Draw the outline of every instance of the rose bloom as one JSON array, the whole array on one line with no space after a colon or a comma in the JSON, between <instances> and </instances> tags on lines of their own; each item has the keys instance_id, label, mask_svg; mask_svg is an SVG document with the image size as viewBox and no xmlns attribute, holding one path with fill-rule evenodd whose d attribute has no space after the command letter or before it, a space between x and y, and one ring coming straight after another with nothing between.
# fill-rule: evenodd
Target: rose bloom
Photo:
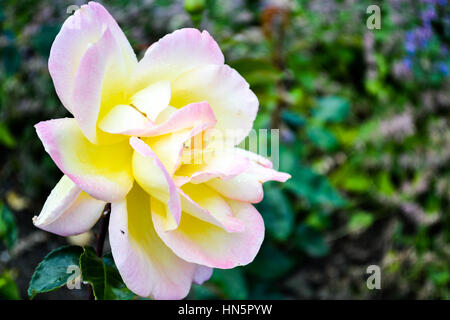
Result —
<instances>
[{"instance_id":1,"label":"rose bloom","mask_svg":"<svg viewBox=\"0 0 450 320\"><path fill-rule=\"evenodd\" d=\"M49 155L64 174L49 196L39 216L32 220L41 229L63 236L85 233L97 222L106 203L111 203L109 239L114 260L127 287L139 296L161 299L181 299L187 295L193 282L201 284L211 276L213 268L227 269L248 264L254 259L264 238L264 222L252 204L261 201L263 196L262 183L269 180L284 181L291 176L273 170L270 160L236 147L249 134L258 109L258 101L248 84L236 71L224 64L224 57L218 45L207 32L194 29L181 29L167 35L149 47L139 63L125 36L111 15L99 3L91 2L83 6L65 21L51 48L49 70L61 102L74 117L39 122L36 126L37 133ZM231 143L221 145L213 136L228 136L232 132ZM203 160L194 162L196 150Z\"/></svg>"}]
</instances>

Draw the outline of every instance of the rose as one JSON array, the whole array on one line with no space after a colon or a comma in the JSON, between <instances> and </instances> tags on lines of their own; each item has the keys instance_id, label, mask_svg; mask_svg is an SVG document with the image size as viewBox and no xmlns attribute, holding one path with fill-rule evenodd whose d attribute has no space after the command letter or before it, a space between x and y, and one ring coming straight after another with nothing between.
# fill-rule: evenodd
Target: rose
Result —
<instances>
[{"instance_id":1,"label":"rose","mask_svg":"<svg viewBox=\"0 0 450 320\"><path fill-rule=\"evenodd\" d=\"M186 297L192 282L202 283L211 276L212 268L231 268L251 262L257 253L264 237L264 225L261 217L252 204L262 200L262 183L268 180L286 181L290 175L274 171L267 159L235 147L248 135L257 112L258 101L246 82L235 70L224 64L224 58L217 44L206 31L183 29L173 32L152 45L139 62L126 38L115 21L101 5L91 1L66 20L52 46L49 61L49 68L58 97L73 117L39 122L35 128L45 148L64 175L52 191L39 216L32 219L37 227L64 236L85 232L95 224L107 202L111 202L109 238L115 263L127 287L140 296L162 299L174 299ZM231 145L224 145L212 137L218 134L224 136L233 131ZM193 161L192 154L198 151L201 161Z\"/></svg>"}]
</instances>

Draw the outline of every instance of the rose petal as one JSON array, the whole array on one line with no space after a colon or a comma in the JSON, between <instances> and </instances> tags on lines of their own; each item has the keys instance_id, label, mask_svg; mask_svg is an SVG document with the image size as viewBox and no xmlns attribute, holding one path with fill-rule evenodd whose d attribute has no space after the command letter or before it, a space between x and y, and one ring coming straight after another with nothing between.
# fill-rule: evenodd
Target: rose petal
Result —
<instances>
[{"instance_id":1,"label":"rose petal","mask_svg":"<svg viewBox=\"0 0 450 320\"><path fill-rule=\"evenodd\" d=\"M217 121L209 104L205 101L201 102L189 104L180 109L174 111L171 108L171 113L167 120L159 123L155 126L151 127L146 130L138 133L141 136L148 137L162 135L190 128L195 129L193 133L194 135L206 129L214 127ZM158 121L161 119L158 116Z\"/></svg>"},{"instance_id":2,"label":"rose petal","mask_svg":"<svg viewBox=\"0 0 450 320\"><path fill-rule=\"evenodd\" d=\"M199 285L201 285L205 282L209 280L212 275L213 272L213 268L211 268L204 266L201 265L197 265L197 267L195 271L193 282Z\"/></svg>"},{"instance_id":3,"label":"rose petal","mask_svg":"<svg viewBox=\"0 0 450 320\"><path fill-rule=\"evenodd\" d=\"M213 64L223 65L224 61L224 57L218 45L206 30L201 32L195 29L186 28L178 30L161 38L159 41L151 45L135 70L132 83L129 91L135 93L143 89L152 83L163 80L172 81L176 79L179 75L187 71L202 65Z\"/></svg>"},{"instance_id":4,"label":"rose petal","mask_svg":"<svg viewBox=\"0 0 450 320\"><path fill-rule=\"evenodd\" d=\"M242 232L245 227L242 221L233 216L233 213L231 208L225 200L216 192L212 189L202 184L198 185L186 184L179 190L181 199L182 211L191 215L201 220L220 227L229 232Z\"/></svg>"},{"instance_id":5,"label":"rose petal","mask_svg":"<svg viewBox=\"0 0 450 320\"><path fill-rule=\"evenodd\" d=\"M159 200L167 204L167 209L164 220L164 226L165 230L170 230L176 228L179 224L181 213L181 206L179 194L173 181L166 169L152 149L143 141L136 137L130 138L130 143L135 151L133 157L132 163L134 176L141 187L148 193Z\"/></svg>"},{"instance_id":6,"label":"rose petal","mask_svg":"<svg viewBox=\"0 0 450 320\"><path fill-rule=\"evenodd\" d=\"M148 86L144 89L136 93L131 99L131 103L138 109L142 112L145 113L148 118L154 122L158 116L160 112L166 108L169 104L171 96L170 82L166 81L160 81L152 84Z\"/></svg>"},{"instance_id":7,"label":"rose petal","mask_svg":"<svg viewBox=\"0 0 450 320\"><path fill-rule=\"evenodd\" d=\"M117 105L103 118L99 124L99 126L103 131L115 134L122 134L126 132L136 130L136 129L141 130L147 126L148 120L138 111L134 108L128 105Z\"/></svg>"},{"instance_id":8,"label":"rose petal","mask_svg":"<svg viewBox=\"0 0 450 320\"><path fill-rule=\"evenodd\" d=\"M207 65L195 69L182 75L175 80L172 85L172 98L170 104L175 107L180 108L190 103L206 100L210 105L217 119L217 123L215 129L220 130L226 138L232 140L233 145L239 144L249 133L252 127L258 108L258 100L254 93L250 90L248 83L233 69L226 65Z\"/></svg>"},{"instance_id":9,"label":"rose petal","mask_svg":"<svg viewBox=\"0 0 450 320\"><path fill-rule=\"evenodd\" d=\"M100 216L106 203L89 196L73 183L65 174L51 192L45 203L39 216L34 216L33 221L34 225L39 228L46 231L63 236L76 235L87 231L96 223Z\"/></svg>"},{"instance_id":10,"label":"rose petal","mask_svg":"<svg viewBox=\"0 0 450 320\"><path fill-rule=\"evenodd\" d=\"M65 107L71 112L78 121L83 132L91 142L111 142L109 135L100 133L101 137L97 137L96 124L100 109L100 104L106 108L111 108L124 98L124 90L128 75L132 73L137 63L135 54L116 22L101 5L93 2L83 6L67 19L56 38L51 48L49 60L49 68L57 93Z\"/></svg>"},{"instance_id":11,"label":"rose petal","mask_svg":"<svg viewBox=\"0 0 450 320\"><path fill-rule=\"evenodd\" d=\"M117 267L127 287L135 293L141 296L157 299L183 299L188 293L198 265L196 265L185 261L176 256L161 240L155 232L150 213L150 197L136 183L125 200L111 204L111 215L109 227L109 236L113 257Z\"/></svg>"},{"instance_id":12,"label":"rose petal","mask_svg":"<svg viewBox=\"0 0 450 320\"><path fill-rule=\"evenodd\" d=\"M114 39L110 30L106 29L100 40L96 43L88 47L79 64L75 77L71 103L72 113L77 120L82 131L89 140L93 143L104 143L107 139L107 135L102 132L98 132L97 123L100 118L116 105L126 102L124 94L124 85L126 82L126 75L123 61L120 60L120 49Z\"/></svg>"},{"instance_id":13,"label":"rose petal","mask_svg":"<svg viewBox=\"0 0 450 320\"><path fill-rule=\"evenodd\" d=\"M234 150L229 150L229 153L237 156L245 156L249 163L248 170L228 179L215 178L207 181L206 184L224 196L231 199L245 202L256 203L260 202L263 198L263 190L262 183L269 181L275 181L284 182L291 177L290 175L282 172L279 172L271 168L271 163L266 163L262 157L247 151L241 152L242 149L235 148Z\"/></svg>"},{"instance_id":14,"label":"rose petal","mask_svg":"<svg viewBox=\"0 0 450 320\"><path fill-rule=\"evenodd\" d=\"M221 268L226 269L250 263L254 258L259 250L264 237L264 224L260 215L251 204L231 200L227 201L231 208L235 217L243 222L245 226L245 231L230 233L219 227L204 221L200 220L189 214L183 213L179 227L172 231L165 232L162 226L161 220L164 215L164 204L156 200L151 202L152 217L156 231L165 244L172 249L173 252L184 260L214 268Z\"/></svg>"},{"instance_id":15,"label":"rose petal","mask_svg":"<svg viewBox=\"0 0 450 320\"><path fill-rule=\"evenodd\" d=\"M226 180L236 176L244 172L249 168L250 160L244 157L231 153L220 151L211 155L210 158L204 157L204 163L196 164L186 164L181 166L176 172L174 179L178 187L188 182L195 183L203 183L214 178L220 178Z\"/></svg>"},{"instance_id":16,"label":"rose petal","mask_svg":"<svg viewBox=\"0 0 450 320\"><path fill-rule=\"evenodd\" d=\"M89 142L82 133L75 119L71 118L64 118L40 122L35 126L37 133L43 144L46 150L60 169L84 191L95 198L108 202L115 201L123 198L131 188L133 181L131 166L132 150L129 145L127 140L113 145L95 145Z\"/></svg>"}]
</instances>

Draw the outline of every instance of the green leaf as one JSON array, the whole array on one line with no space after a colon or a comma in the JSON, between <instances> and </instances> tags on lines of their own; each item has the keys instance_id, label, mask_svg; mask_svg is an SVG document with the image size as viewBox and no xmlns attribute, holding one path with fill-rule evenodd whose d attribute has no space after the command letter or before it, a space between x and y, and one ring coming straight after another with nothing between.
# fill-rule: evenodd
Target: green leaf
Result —
<instances>
[{"instance_id":1,"label":"green leaf","mask_svg":"<svg viewBox=\"0 0 450 320\"><path fill-rule=\"evenodd\" d=\"M298 248L313 257L323 257L329 253L329 247L324 238L323 234L314 230L306 225L302 224L297 228L295 238L295 242Z\"/></svg>"},{"instance_id":2,"label":"green leaf","mask_svg":"<svg viewBox=\"0 0 450 320\"><path fill-rule=\"evenodd\" d=\"M309 214L305 220L305 223L312 228L316 230L323 230L327 229L330 225L330 223L331 223L329 214L323 211L314 211Z\"/></svg>"},{"instance_id":3,"label":"green leaf","mask_svg":"<svg viewBox=\"0 0 450 320\"><path fill-rule=\"evenodd\" d=\"M283 144L280 145L279 152L280 153L279 158L279 167L280 171L287 172L293 172L295 171L298 164L299 153L301 153L301 145L297 143L295 146L293 146L289 147Z\"/></svg>"},{"instance_id":4,"label":"green leaf","mask_svg":"<svg viewBox=\"0 0 450 320\"><path fill-rule=\"evenodd\" d=\"M8 128L5 123L1 123L0 121L0 144L2 144L7 147L13 147L16 145L16 141L10 132Z\"/></svg>"},{"instance_id":5,"label":"green leaf","mask_svg":"<svg viewBox=\"0 0 450 320\"><path fill-rule=\"evenodd\" d=\"M348 223L348 228L351 233L359 233L363 231L372 225L374 219L373 215L367 212L363 211L358 211L352 215Z\"/></svg>"},{"instance_id":6,"label":"green leaf","mask_svg":"<svg viewBox=\"0 0 450 320\"><path fill-rule=\"evenodd\" d=\"M4 271L0 276L0 299L13 300L20 300L20 296L18 288L10 272L6 271Z\"/></svg>"},{"instance_id":7,"label":"green leaf","mask_svg":"<svg viewBox=\"0 0 450 320\"><path fill-rule=\"evenodd\" d=\"M37 267L31 279L28 290L28 294L31 299L37 294L40 293L49 292L59 288L65 285L72 274L67 272L69 266L79 266L80 257L83 252L82 248L78 246L64 246L50 252Z\"/></svg>"},{"instance_id":8,"label":"green leaf","mask_svg":"<svg viewBox=\"0 0 450 320\"><path fill-rule=\"evenodd\" d=\"M237 268L225 270L221 269L214 269L213 274L211 278L208 282L208 284L213 284L217 286L223 295L227 299L235 299L242 300L248 298L248 290L246 281L241 268Z\"/></svg>"},{"instance_id":9,"label":"green leaf","mask_svg":"<svg viewBox=\"0 0 450 320\"><path fill-rule=\"evenodd\" d=\"M345 120L349 115L350 111L350 107L349 102L345 99L341 97L333 96L330 96L319 99L318 105L314 111L313 114L316 119L323 122L341 122Z\"/></svg>"},{"instance_id":10,"label":"green leaf","mask_svg":"<svg viewBox=\"0 0 450 320\"><path fill-rule=\"evenodd\" d=\"M120 274L115 264L111 253L108 253L103 256L103 261L105 266L106 274L106 282L107 286L106 295L105 299L128 300L132 299L135 295L128 289L124 283Z\"/></svg>"},{"instance_id":11,"label":"green leaf","mask_svg":"<svg viewBox=\"0 0 450 320\"><path fill-rule=\"evenodd\" d=\"M379 174L377 178L377 183L379 191L384 194L390 196L394 194L395 193L395 189L391 181L391 178L389 173L385 171Z\"/></svg>"},{"instance_id":12,"label":"green leaf","mask_svg":"<svg viewBox=\"0 0 450 320\"><path fill-rule=\"evenodd\" d=\"M40 29L36 36L31 39L31 44L34 49L40 54L45 57L49 56L51 46L60 28L60 25L49 25L43 24L45 25L41 25Z\"/></svg>"},{"instance_id":13,"label":"green leaf","mask_svg":"<svg viewBox=\"0 0 450 320\"><path fill-rule=\"evenodd\" d=\"M342 188L348 191L358 192L362 192L363 193L368 191L372 186L372 182L371 178L367 175L360 173L355 173L351 175L348 175L342 182Z\"/></svg>"},{"instance_id":14,"label":"green leaf","mask_svg":"<svg viewBox=\"0 0 450 320\"><path fill-rule=\"evenodd\" d=\"M214 289L212 284L208 283L209 284L199 285L193 284L189 295L187 299L205 300L218 299L218 297Z\"/></svg>"},{"instance_id":15,"label":"green leaf","mask_svg":"<svg viewBox=\"0 0 450 320\"><path fill-rule=\"evenodd\" d=\"M104 300L106 295L106 272L103 260L96 255L95 250L91 247L84 247L84 251L81 255L79 261L82 274L83 280L90 283L93 289L94 295L97 300Z\"/></svg>"},{"instance_id":16,"label":"green leaf","mask_svg":"<svg viewBox=\"0 0 450 320\"><path fill-rule=\"evenodd\" d=\"M0 201L0 239L4 239L3 240L8 249L11 249L17 241L18 233L13 213L4 205Z\"/></svg>"},{"instance_id":17,"label":"green leaf","mask_svg":"<svg viewBox=\"0 0 450 320\"><path fill-rule=\"evenodd\" d=\"M273 187L268 187L272 185L267 185L265 188L264 200L257 206L262 215L263 215L266 227L270 235L275 239L280 241L284 241L288 238L292 231L294 223L294 214L289 200L279 188Z\"/></svg>"},{"instance_id":18,"label":"green leaf","mask_svg":"<svg viewBox=\"0 0 450 320\"><path fill-rule=\"evenodd\" d=\"M84 251L80 258L80 265L83 278L84 281L89 282L93 289L94 295L97 300L130 300L135 296L125 285L116 267L111 253L106 254L103 258L99 258L92 247L84 247Z\"/></svg>"},{"instance_id":19,"label":"green leaf","mask_svg":"<svg viewBox=\"0 0 450 320\"><path fill-rule=\"evenodd\" d=\"M292 178L284 183L284 187L293 192L307 201L312 205L319 205L327 207L341 207L347 204L345 201L335 189L330 184L326 177L318 174L306 167L299 165L292 173Z\"/></svg>"},{"instance_id":20,"label":"green leaf","mask_svg":"<svg viewBox=\"0 0 450 320\"><path fill-rule=\"evenodd\" d=\"M448 286L450 283L450 274L449 270L440 270L435 267L431 267L429 271L429 276L435 285L440 286Z\"/></svg>"},{"instance_id":21,"label":"green leaf","mask_svg":"<svg viewBox=\"0 0 450 320\"><path fill-rule=\"evenodd\" d=\"M263 280L274 280L283 276L292 269L295 264L295 259L284 252L270 243L268 243L263 246L253 262L246 267L246 271L255 276Z\"/></svg>"},{"instance_id":22,"label":"green leaf","mask_svg":"<svg viewBox=\"0 0 450 320\"><path fill-rule=\"evenodd\" d=\"M2 50L0 53L0 57L2 61L2 65L6 75L12 75L18 72L21 64L21 56L19 51L15 43L15 34L9 31L5 31L0 35L6 41L6 45L2 46Z\"/></svg>"},{"instance_id":23,"label":"green leaf","mask_svg":"<svg viewBox=\"0 0 450 320\"><path fill-rule=\"evenodd\" d=\"M338 142L336 138L333 133L324 128L323 128L316 126L312 126L307 128L307 135L312 142L318 147L324 151L331 151L335 149L338 145Z\"/></svg>"},{"instance_id":24,"label":"green leaf","mask_svg":"<svg viewBox=\"0 0 450 320\"><path fill-rule=\"evenodd\" d=\"M294 128L298 128L301 127L306 124L306 119L303 117L297 112L290 111L288 110L284 110L282 113L282 119L285 123Z\"/></svg>"}]
</instances>

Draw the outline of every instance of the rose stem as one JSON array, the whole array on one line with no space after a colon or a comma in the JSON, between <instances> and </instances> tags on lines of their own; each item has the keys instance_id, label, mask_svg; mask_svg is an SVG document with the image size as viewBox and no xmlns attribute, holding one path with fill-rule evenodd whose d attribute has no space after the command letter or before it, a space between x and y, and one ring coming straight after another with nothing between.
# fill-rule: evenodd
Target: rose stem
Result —
<instances>
[{"instance_id":1,"label":"rose stem","mask_svg":"<svg viewBox=\"0 0 450 320\"><path fill-rule=\"evenodd\" d=\"M103 253L104 243L106 236L106 235L108 228L110 216L111 208L111 203L107 203L104 208L103 211L101 221L100 233L98 236L97 241L96 252L97 256L101 258ZM89 300L95 300L94 296L92 286L89 286Z\"/></svg>"}]
</instances>

